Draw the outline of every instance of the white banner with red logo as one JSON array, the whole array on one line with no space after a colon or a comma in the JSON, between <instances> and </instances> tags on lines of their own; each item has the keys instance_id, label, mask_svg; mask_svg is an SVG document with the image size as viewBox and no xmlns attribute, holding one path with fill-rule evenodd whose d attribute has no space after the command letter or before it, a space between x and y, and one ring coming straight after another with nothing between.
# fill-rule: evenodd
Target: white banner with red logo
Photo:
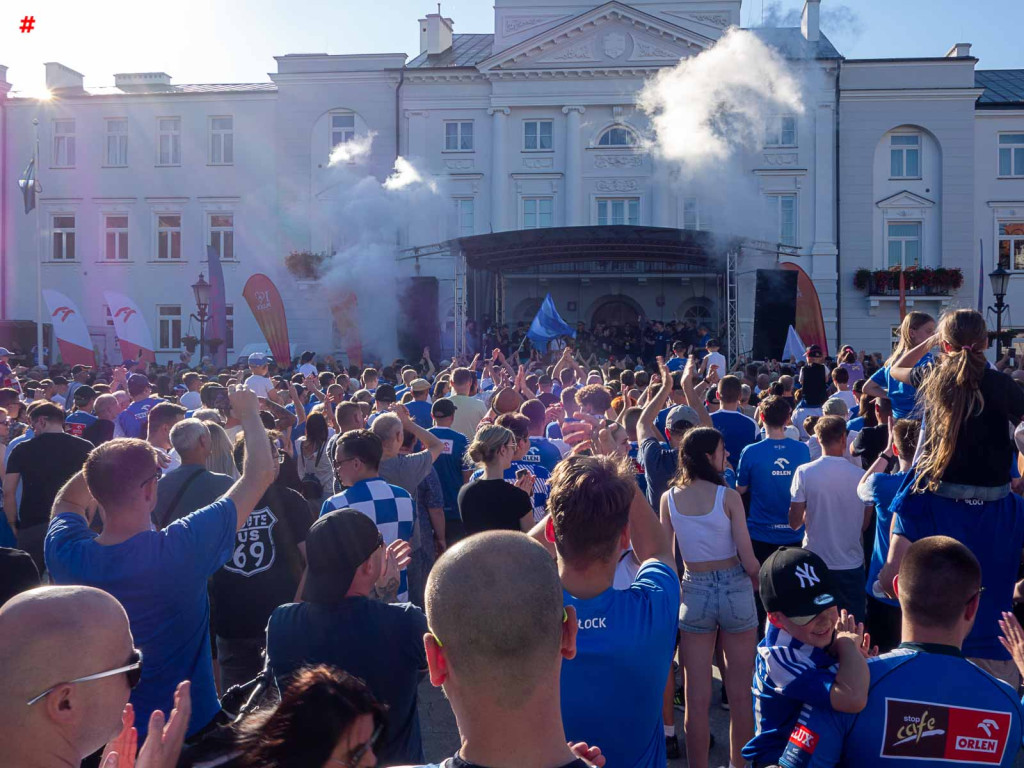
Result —
<instances>
[{"instance_id":1,"label":"white banner with red logo","mask_svg":"<svg viewBox=\"0 0 1024 768\"><path fill-rule=\"evenodd\" d=\"M76 304L64 294L51 289L43 289L42 294L54 333L58 343L62 361L67 365L80 365L96 366L96 361L91 339L85 322Z\"/></svg>"},{"instance_id":2,"label":"white banner with red logo","mask_svg":"<svg viewBox=\"0 0 1024 768\"><path fill-rule=\"evenodd\" d=\"M151 334L144 316L136 304L125 295L110 291L104 291L104 297L114 322L115 331L123 357L127 360L147 360L153 363L156 359Z\"/></svg>"}]
</instances>

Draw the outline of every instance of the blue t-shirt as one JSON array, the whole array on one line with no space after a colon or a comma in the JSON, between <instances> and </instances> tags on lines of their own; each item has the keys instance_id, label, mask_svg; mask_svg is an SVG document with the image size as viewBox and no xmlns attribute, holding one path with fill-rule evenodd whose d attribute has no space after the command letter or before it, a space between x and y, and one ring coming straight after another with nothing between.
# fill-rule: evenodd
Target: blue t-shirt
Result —
<instances>
[{"instance_id":1,"label":"blue t-shirt","mask_svg":"<svg viewBox=\"0 0 1024 768\"><path fill-rule=\"evenodd\" d=\"M865 417L861 416L858 416L847 421L847 432L861 432L865 427Z\"/></svg>"},{"instance_id":2,"label":"blue t-shirt","mask_svg":"<svg viewBox=\"0 0 1024 768\"><path fill-rule=\"evenodd\" d=\"M639 452L639 446L638 442L632 441L630 445L628 456L634 467L636 482L641 492L646 496L647 492L647 480L644 467L641 462Z\"/></svg>"},{"instance_id":3,"label":"blue t-shirt","mask_svg":"<svg viewBox=\"0 0 1024 768\"><path fill-rule=\"evenodd\" d=\"M432 428L433 424L431 413L432 404L426 400L420 401L413 400L405 405L414 422L423 429L428 430Z\"/></svg>"},{"instance_id":4,"label":"blue t-shirt","mask_svg":"<svg viewBox=\"0 0 1024 768\"><path fill-rule=\"evenodd\" d=\"M108 592L121 602L128 616L135 645L144 653L141 683L130 693L140 740L145 737L151 712L159 709L167 715L172 710L175 687L184 680L191 680L192 713L188 729L189 736L206 726L220 710L213 674L209 622L208 579L231 558L236 540L237 514L234 502L225 498L175 521L162 530L141 532L120 544L101 546L81 515L61 514L51 520L45 542L45 564L55 584L92 586Z\"/></svg>"},{"instance_id":5,"label":"blue t-shirt","mask_svg":"<svg viewBox=\"0 0 1024 768\"><path fill-rule=\"evenodd\" d=\"M968 547L982 565L982 592L975 622L963 645L963 654L968 657L1008 660L1010 655L999 642L1000 631L997 623L1004 611L1012 611L1012 598L1024 544L1024 498L1012 493L998 501L958 500L948 499L929 493L907 493L908 479L891 506L895 517L893 531L912 542L933 535L950 536Z\"/></svg>"},{"instance_id":6,"label":"blue t-shirt","mask_svg":"<svg viewBox=\"0 0 1024 768\"><path fill-rule=\"evenodd\" d=\"M463 484L463 473L467 468L465 464L465 454L468 447L468 440L464 435L446 427L433 427L428 430L443 443L442 452L433 465L441 484L443 494L445 515L446 519L461 520L458 508L458 493Z\"/></svg>"},{"instance_id":7,"label":"blue t-shirt","mask_svg":"<svg viewBox=\"0 0 1024 768\"><path fill-rule=\"evenodd\" d=\"M673 404L659 411L655 419L655 425L658 431L659 437L666 437L667 421L668 413L677 406Z\"/></svg>"},{"instance_id":8,"label":"blue t-shirt","mask_svg":"<svg viewBox=\"0 0 1024 768\"><path fill-rule=\"evenodd\" d=\"M562 457L560 450L550 442L548 438L543 437L531 436L529 439L531 447L522 460L524 463L532 465L538 464L546 469L550 473L555 467Z\"/></svg>"},{"instance_id":9,"label":"blue t-shirt","mask_svg":"<svg viewBox=\"0 0 1024 768\"><path fill-rule=\"evenodd\" d=\"M758 643L753 684L755 723L754 737L743 748L742 755L746 760L769 764L776 763L784 749L796 723L802 706L806 703L818 707L830 706L830 692L835 679L835 658L817 647L806 645L771 623L767 623L765 637Z\"/></svg>"},{"instance_id":10,"label":"blue t-shirt","mask_svg":"<svg viewBox=\"0 0 1024 768\"><path fill-rule=\"evenodd\" d=\"M164 401L158 398L151 397L130 404L117 418L117 423L120 427L125 437L134 438L142 438L144 434L144 427L148 417L148 411L156 405Z\"/></svg>"},{"instance_id":11,"label":"blue t-shirt","mask_svg":"<svg viewBox=\"0 0 1024 768\"><path fill-rule=\"evenodd\" d=\"M670 372L682 371L685 367L687 359L678 357L672 357L667 361L666 366Z\"/></svg>"},{"instance_id":12,"label":"blue t-shirt","mask_svg":"<svg viewBox=\"0 0 1024 768\"><path fill-rule=\"evenodd\" d=\"M680 596L680 582L672 569L660 562L648 562L640 568L631 587L622 591L611 588L588 600L580 600L565 592L565 604L575 606L578 620L577 651L574 659L563 662L561 674L561 706L566 737L570 742L583 741L600 746L609 766L631 766L635 768L664 768L666 762L664 733L661 712L662 698L675 644Z\"/></svg>"},{"instance_id":13,"label":"blue t-shirt","mask_svg":"<svg viewBox=\"0 0 1024 768\"><path fill-rule=\"evenodd\" d=\"M65 420L65 431L77 437L82 437L86 428L97 421L97 417L84 411L75 411L67 416Z\"/></svg>"},{"instance_id":14,"label":"blue t-shirt","mask_svg":"<svg viewBox=\"0 0 1024 768\"><path fill-rule=\"evenodd\" d=\"M911 417L915 409L916 388L909 384L901 382L890 376L890 366L885 366L874 373L869 380L885 390L892 404L893 418L897 419ZM932 353L927 353L914 367L927 365L933 362Z\"/></svg>"},{"instance_id":15,"label":"blue t-shirt","mask_svg":"<svg viewBox=\"0 0 1024 768\"><path fill-rule=\"evenodd\" d=\"M797 467L810 461L809 449L806 444L790 438L776 439L769 438L747 446L740 454L737 485L750 489L750 507L747 522L751 538L757 541L773 544L799 544L803 536L803 527L795 531L789 526L788 517L791 500L791 486L793 474Z\"/></svg>"},{"instance_id":16,"label":"blue t-shirt","mask_svg":"<svg viewBox=\"0 0 1024 768\"><path fill-rule=\"evenodd\" d=\"M905 471L891 474L877 473L870 477L859 491L859 495L864 504L875 504L876 516L874 544L865 589L866 593L891 606L898 607L898 601L875 595L872 588L888 557L892 519L892 503L900 487L908 475Z\"/></svg>"},{"instance_id":17,"label":"blue t-shirt","mask_svg":"<svg viewBox=\"0 0 1024 768\"><path fill-rule=\"evenodd\" d=\"M868 660L871 679L867 706L858 714L839 713L826 706L804 707L779 763L786 768L822 768L840 765L853 766L944 768L952 764L1013 766L1022 741L1024 708L1010 687L963 658L954 647L906 642L893 652Z\"/></svg>"},{"instance_id":18,"label":"blue t-shirt","mask_svg":"<svg viewBox=\"0 0 1024 768\"><path fill-rule=\"evenodd\" d=\"M759 430L755 421L739 411L720 410L710 415L714 427L722 434L728 460L734 465L738 462L744 448L756 442L759 437Z\"/></svg>"}]
</instances>

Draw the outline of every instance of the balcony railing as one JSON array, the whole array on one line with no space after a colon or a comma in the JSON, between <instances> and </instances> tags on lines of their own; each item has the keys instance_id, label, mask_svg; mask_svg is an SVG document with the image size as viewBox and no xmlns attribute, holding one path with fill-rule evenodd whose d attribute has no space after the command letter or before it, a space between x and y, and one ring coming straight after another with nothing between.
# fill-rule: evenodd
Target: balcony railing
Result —
<instances>
[{"instance_id":1,"label":"balcony railing","mask_svg":"<svg viewBox=\"0 0 1024 768\"><path fill-rule=\"evenodd\" d=\"M963 276L960 268L908 268L903 271L904 292L906 296L948 296L957 292L963 284ZM898 296L900 292L900 268L872 271L865 269L858 270L854 279L856 289L863 290L870 296Z\"/></svg>"}]
</instances>

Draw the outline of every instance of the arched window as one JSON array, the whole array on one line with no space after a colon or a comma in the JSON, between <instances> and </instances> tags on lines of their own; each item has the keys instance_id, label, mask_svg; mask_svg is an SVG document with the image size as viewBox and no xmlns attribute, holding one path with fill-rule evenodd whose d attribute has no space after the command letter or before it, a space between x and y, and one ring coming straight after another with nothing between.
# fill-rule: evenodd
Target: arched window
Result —
<instances>
[{"instance_id":1,"label":"arched window","mask_svg":"<svg viewBox=\"0 0 1024 768\"><path fill-rule=\"evenodd\" d=\"M614 126L607 129L601 136L598 142L598 146L607 147L635 147L638 143L637 137L634 131L627 127L623 126Z\"/></svg>"}]
</instances>

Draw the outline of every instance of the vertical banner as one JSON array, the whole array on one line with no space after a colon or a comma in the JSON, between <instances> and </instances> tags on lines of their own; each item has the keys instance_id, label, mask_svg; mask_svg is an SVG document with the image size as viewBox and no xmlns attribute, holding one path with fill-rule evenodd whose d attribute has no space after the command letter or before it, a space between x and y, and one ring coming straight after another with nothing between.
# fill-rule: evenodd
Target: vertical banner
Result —
<instances>
[{"instance_id":1,"label":"vertical banner","mask_svg":"<svg viewBox=\"0 0 1024 768\"><path fill-rule=\"evenodd\" d=\"M210 301L206 339L220 339L221 343L216 352L211 355L215 367L219 369L227 366L227 347L226 296L223 272L218 249L212 245L207 245L207 254L209 265Z\"/></svg>"},{"instance_id":2,"label":"vertical banner","mask_svg":"<svg viewBox=\"0 0 1024 768\"><path fill-rule=\"evenodd\" d=\"M363 368L361 337L358 320L358 299L355 293L349 292L336 297L331 304L331 311L340 336L342 346L345 350L350 365L354 365Z\"/></svg>"},{"instance_id":3,"label":"vertical banner","mask_svg":"<svg viewBox=\"0 0 1024 768\"><path fill-rule=\"evenodd\" d=\"M46 305L53 331L58 343L62 362L67 365L84 365L95 367L96 361L91 339L87 327L77 306L68 296L51 289L43 289L42 295Z\"/></svg>"},{"instance_id":4,"label":"vertical banner","mask_svg":"<svg viewBox=\"0 0 1024 768\"><path fill-rule=\"evenodd\" d=\"M150 330L141 311L135 303L125 295L110 291L104 291L104 298L110 310L122 355L125 360L144 360L156 363L156 358Z\"/></svg>"},{"instance_id":5,"label":"vertical banner","mask_svg":"<svg viewBox=\"0 0 1024 768\"><path fill-rule=\"evenodd\" d=\"M277 365L282 370L290 367L291 359L286 315L280 293L268 276L261 274L254 274L249 278L243 290L243 295L266 340Z\"/></svg>"},{"instance_id":6,"label":"vertical banner","mask_svg":"<svg viewBox=\"0 0 1024 768\"><path fill-rule=\"evenodd\" d=\"M795 264L784 262L779 265L781 269L797 272L796 313L796 330L800 337L807 346L816 345L820 346L824 354L828 356L828 348L827 339L819 297L812 281L805 271Z\"/></svg>"}]
</instances>

